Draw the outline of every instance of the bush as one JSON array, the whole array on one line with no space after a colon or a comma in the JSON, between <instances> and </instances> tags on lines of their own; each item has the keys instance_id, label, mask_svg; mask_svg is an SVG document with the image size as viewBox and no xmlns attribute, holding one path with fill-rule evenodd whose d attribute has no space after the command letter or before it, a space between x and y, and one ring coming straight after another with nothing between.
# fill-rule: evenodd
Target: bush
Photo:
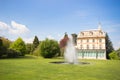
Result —
<instances>
[{"instance_id":1,"label":"bush","mask_svg":"<svg viewBox=\"0 0 120 80\"><path fill-rule=\"evenodd\" d=\"M43 56L45 58L51 58L60 53L60 49L57 41L53 40L45 39L47 40L42 41L40 45L40 50L41 56Z\"/></svg>"},{"instance_id":2,"label":"bush","mask_svg":"<svg viewBox=\"0 0 120 80\"><path fill-rule=\"evenodd\" d=\"M34 50L33 55L38 56L40 56L40 45Z\"/></svg>"},{"instance_id":3,"label":"bush","mask_svg":"<svg viewBox=\"0 0 120 80\"><path fill-rule=\"evenodd\" d=\"M7 57L9 58L13 58L18 57L21 53L11 49L8 49L7 52Z\"/></svg>"},{"instance_id":4,"label":"bush","mask_svg":"<svg viewBox=\"0 0 120 80\"><path fill-rule=\"evenodd\" d=\"M109 54L110 59L114 60L118 60L119 58L116 52L117 51L114 51Z\"/></svg>"},{"instance_id":5,"label":"bush","mask_svg":"<svg viewBox=\"0 0 120 80\"><path fill-rule=\"evenodd\" d=\"M30 44L26 44L26 54L30 54L32 51L32 44L28 43Z\"/></svg>"}]
</instances>

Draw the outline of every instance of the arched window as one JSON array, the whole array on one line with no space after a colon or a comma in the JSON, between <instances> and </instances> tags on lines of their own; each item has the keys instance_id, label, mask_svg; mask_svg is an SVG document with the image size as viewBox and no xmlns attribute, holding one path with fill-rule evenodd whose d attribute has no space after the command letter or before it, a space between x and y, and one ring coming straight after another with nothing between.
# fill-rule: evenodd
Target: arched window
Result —
<instances>
[{"instance_id":1,"label":"arched window","mask_svg":"<svg viewBox=\"0 0 120 80\"><path fill-rule=\"evenodd\" d=\"M84 36L84 34L85 33L81 32L81 35Z\"/></svg>"},{"instance_id":2,"label":"arched window","mask_svg":"<svg viewBox=\"0 0 120 80\"><path fill-rule=\"evenodd\" d=\"M104 32L100 31L99 34L102 35L103 33Z\"/></svg>"},{"instance_id":3,"label":"arched window","mask_svg":"<svg viewBox=\"0 0 120 80\"><path fill-rule=\"evenodd\" d=\"M93 35L93 33L94 32L90 31L90 35Z\"/></svg>"}]
</instances>

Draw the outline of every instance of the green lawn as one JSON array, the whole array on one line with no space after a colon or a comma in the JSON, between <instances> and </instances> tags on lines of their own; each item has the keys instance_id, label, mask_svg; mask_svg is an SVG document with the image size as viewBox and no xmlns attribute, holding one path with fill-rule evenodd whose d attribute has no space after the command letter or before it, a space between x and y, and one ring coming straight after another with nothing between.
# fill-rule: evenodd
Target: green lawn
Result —
<instances>
[{"instance_id":1,"label":"green lawn","mask_svg":"<svg viewBox=\"0 0 120 80\"><path fill-rule=\"evenodd\" d=\"M85 62L89 62L90 64L79 65L65 64L54 64L49 62L59 61L63 61L64 60L59 58L55 59L44 59L40 57L26 56L25 58L13 59L0 59L0 80L120 80L120 61L110 60L81 60L79 61Z\"/></svg>"}]
</instances>

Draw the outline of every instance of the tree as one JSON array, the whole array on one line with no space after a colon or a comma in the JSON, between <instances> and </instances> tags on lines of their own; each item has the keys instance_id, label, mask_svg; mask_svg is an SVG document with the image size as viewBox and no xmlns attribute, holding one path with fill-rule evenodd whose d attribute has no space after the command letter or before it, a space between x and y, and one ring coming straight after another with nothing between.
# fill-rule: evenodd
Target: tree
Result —
<instances>
[{"instance_id":1,"label":"tree","mask_svg":"<svg viewBox=\"0 0 120 80\"><path fill-rule=\"evenodd\" d=\"M120 58L120 48L117 50L116 51L117 54Z\"/></svg>"},{"instance_id":2,"label":"tree","mask_svg":"<svg viewBox=\"0 0 120 80\"><path fill-rule=\"evenodd\" d=\"M22 53L16 51L12 49L7 49L6 56L9 58L13 58L20 57L18 56Z\"/></svg>"},{"instance_id":3,"label":"tree","mask_svg":"<svg viewBox=\"0 0 120 80\"><path fill-rule=\"evenodd\" d=\"M34 50L33 55L36 56L40 56L40 45L38 45L38 47Z\"/></svg>"},{"instance_id":4,"label":"tree","mask_svg":"<svg viewBox=\"0 0 120 80\"><path fill-rule=\"evenodd\" d=\"M6 38L2 37L1 38L2 42L4 47L6 48L10 48L9 47L11 43L11 41Z\"/></svg>"},{"instance_id":5,"label":"tree","mask_svg":"<svg viewBox=\"0 0 120 80\"><path fill-rule=\"evenodd\" d=\"M73 33L74 34L71 34L73 38L73 42L76 46L77 42L77 34Z\"/></svg>"},{"instance_id":6,"label":"tree","mask_svg":"<svg viewBox=\"0 0 120 80\"><path fill-rule=\"evenodd\" d=\"M109 54L114 50L113 45L107 33L106 34L106 56L108 60L109 58Z\"/></svg>"},{"instance_id":7,"label":"tree","mask_svg":"<svg viewBox=\"0 0 120 80\"><path fill-rule=\"evenodd\" d=\"M60 49L57 41L53 40L45 39L47 40L42 41L40 45L40 52L41 56L43 56L45 58L51 58L55 56L60 53Z\"/></svg>"},{"instance_id":8,"label":"tree","mask_svg":"<svg viewBox=\"0 0 120 80\"><path fill-rule=\"evenodd\" d=\"M3 48L2 40L0 38L0 58L2 55L2 46Z\"/></svg>"},{"instance_id":9,"label":"tree","mask_svg":"<svg viewBox=\"0 0 120 80\"><path fill-rule=\"evenodd\" d=\"M69 38L68 39L68 35L69 34L65 33L64 37L60 42L60 48L62 48L66 46L67 44L67 42Z\"/></svg>"},{"instance_id":10,"label":"tree","mask_svg":"<svg viewBox=\"0 0 120 80\"><path fill-rule=\"evenodd\" d=\"M0 38L0 47L3 46L2 41Z\"/></svg>"},{"instance_id":11,"label":"tree","mask_svg":"<svg viewBox=\"0 0 120 80\"><path fill-rule=\"evenodd\" d=\"M114 51L109 54L110 59L115 60L119 60L119 58L116 52L117 51Z\"/></svg>"},{"instance_id":12,"label":"tree","mask_svg":"<svg viewBox=\"0 0 120 80\"><path fill-rule=\"evenodd\" d=\"M60 40L60 45L59 43L61 53L60 54L59 56L63 56L65 47L66 47L67 43L68 39L69 41L68 35L69 34L65 33L64 38Z\"/></svg>"},{"instance_id":13,"label":"tree","mask_svg":"<svg viewBox=\"0 0 120 80\"><path fill-rule=\"evenodd\" d=\"M16 41L11 44L10 49L12 49L20 53L20 56L24 56L26 52L26 46L23 40L21 40L23 39L19 37Z\"/></svg>"},{"instance_id":14,"label":"tree","mask_svg":"<svg viewBox=\"0 0 120 80\"><path fill-rule=\"evenodd\" d=\"M37 36L35 36L33 43L33 48L32 52L36 49L39 44L39 40Z\"/></svg>"},{"instance_id":15,"label":"tree","mask_svg":"<svg viewBox=\"0 0 120 80\"><path fill-rule=\"evenodd\" d=\"M28 43L27 45L26 43L26 53L29 54L32 52L32 44Z\"/></svg>"},{"instance_id":16,"label":"tree","mask_svg":"<svg viewBox=\"0 0 120 80\"><path fill-rule=\"evenodd\" d=\"M0 57L6 53L7 49L3 44L3 42L1 38L0 39Z\"/></svg>"}]
</instances>

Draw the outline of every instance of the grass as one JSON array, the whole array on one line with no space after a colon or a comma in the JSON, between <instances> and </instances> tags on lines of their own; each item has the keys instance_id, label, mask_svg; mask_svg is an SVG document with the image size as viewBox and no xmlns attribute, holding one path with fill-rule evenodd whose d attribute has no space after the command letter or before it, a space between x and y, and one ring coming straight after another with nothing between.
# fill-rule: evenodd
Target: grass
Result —
<instances>
[{"instance_id":1,"label":"grass","mask_svg":"<svg viewBox=\"0 0 120 80\"><path fill-rule=\"evenodd\" d=\"M120 80L120 61L118 60L81 60L79 61L85 62L89 62L90 64L79 65L65 64L53 64L49 62L59 61L63 61L64 60L60 58L48 59L44 59L40 57L28 56L27 56L23 58L13 59L0 59L0 80Z\"/></svg>"}]
</instances>

